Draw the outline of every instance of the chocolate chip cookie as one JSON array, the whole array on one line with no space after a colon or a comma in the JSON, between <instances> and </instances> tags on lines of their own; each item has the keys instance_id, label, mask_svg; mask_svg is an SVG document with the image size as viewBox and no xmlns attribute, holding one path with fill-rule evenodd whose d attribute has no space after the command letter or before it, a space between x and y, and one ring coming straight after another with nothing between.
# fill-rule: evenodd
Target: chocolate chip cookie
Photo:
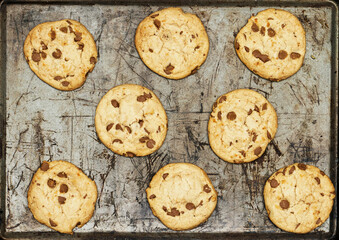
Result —
<instances>
[{"instance_id":1,"label":"chocolate chip cookie","mask_svg":"<svg viewBox=\"0 0 339 240\"><path fill-rule=\"evenodd\" d=\"M95 126L97 134L102 143L114 152L121 155L129 157L149 155L159 149L164 142L167 132L167 115L160 101L152 91L139 85L129 84L125 84L113 88L105 94L97 106L95 118Z\"/></svg>"},{"instance_id":2,"label":"chocolate chip cookie","mask_svg":"<svg viewBox=\"0 0 339 240\"><path fill-rule=\"evenodd\" d=\"M28 191L28 205L35 219L58 232L71 234L74 227L80 228L89 221L93 214L97 197L97 188L95 182L88 178L81 170L71 163L64 161L58 161L46 162L44 161L34 175L30 184Z\"/></svg>"},{"instance_id":3,"label":"chocolate chip cookie","mask_svg":"<svg viewBox=\"0 0 339 240\"><path fill-rule=\"evenodd\" d=\"M183 12L181 8L167 8L153 13L144 19L139 25L136 31L135 38L135 46L143 62L153 71L166 78L173 79L180 79L196 72L204 62L207 57L209 49L209 42L207 34L203 25L199 18L193 14Z\"/></svg>"},{"instance_id":4,"label":"chocolate chip cookie","mask_svg":"<svg viewBox=\"0 0 339 240\"><path fill-rule=\"evenodd\" d=\"M260 94L250 89L239 89L230 92L219 97L213 105L213 109L211 113L208 125L208 130L209 142L212 149L220 158L228 162L235 163L239 163L250 162L260 157L264 152L268 144L274 137L277 130L277 115L274 108L267 99Z\"/></svg>"},{"instance_id":5,"label":"chocolate chip cookie","mask_svg":"<svg viewBox=\"0 0 339 240\"><path fill-rule=\"evenodd\" d=\"M331 212L335 195L335 189L330 179L326 176L324 172L318 169L317 167L301 163L297 163L280 169L271 176L267 181L264 188L264 194L265 206L269 217L276 226L286 231L296 233L307 233L324 223L329 216Z\"/></svg>"},{"instance_id":6,"label":"chocolate chip cookie","mask_svg":"<svg viewBox=\"0 0 339 240\"><path fill-rule=\"evenodd\" d=\"M217 193L207 175L202 169L195 165L188 163L173 163L167 165L159 170L155 175L146 191L149 204L153 213L164 225L173 230L186 230L194 228L208 219L215 209L217 202Z\"/></svg>"},{"instance_id":7,"label":"chocolate chip cookie","mask_svg":"<svg viewBox=\"0 0 339 240\"><path fill-rule=\"evenodd\" d=\"M87 74L92 71L97 61L97 52L96 45L92 36L88 30L80 23L74 20L66 19L58 21L42 23L33 28L29 33L24 43L24 54L27 62L34 73L42 80L54 88L61 90L73 90L82 86L86 79Z\"/></svg>"},{"instance_id":8,"label":"chocolate chip cookie","mask_svg":"<svg viewBox=\"0 0 339 240\"><path fill-rule=\"evenodd\" d=\"M241 61L252 71L262 77L274 81L279 81L287 78L294 74L299 70L303 63L306 49L306 41L304 29L297 17L285 10L273 9L267 9L251 17L246 25L240 30L235 39L235 49Z\"/></svg>"}]
</instances>

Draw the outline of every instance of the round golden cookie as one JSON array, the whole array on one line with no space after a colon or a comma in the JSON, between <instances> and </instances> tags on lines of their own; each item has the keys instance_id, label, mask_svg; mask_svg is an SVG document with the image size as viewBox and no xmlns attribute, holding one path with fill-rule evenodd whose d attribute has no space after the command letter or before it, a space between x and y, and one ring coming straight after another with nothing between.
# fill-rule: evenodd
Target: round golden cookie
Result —
<instances>
[{"instance_id":1,"label":"round golden cookie","mask_svg":"<svg viewBox=\"0 0 339 240\"><path fill-rule=\"evenodd\" d=\"M96 109L95 122L96 133L103 144L117 154L129 157L140 156L145 156L154 152L160 148L164 141L167 133L167 115L160 101L152 91L139 85L125 84L113 88L106 93L100 101Z\"/></svg>"},{"instance_id":2,"label":"round golden cookie","mask_svg":"<svg viewBox=\"0 0 339 240\"><path fill-rule=\"evenodd\" d=\"M207 34L203 25L199 18L193 14L183 12L181 8L167 8L153 13L144 19L139 25L136 31L135 38L135 45L141 59L151 70L164 77L171 79L180 79L195 73L204 62L207 57L209 49L209 42Z\"/></svg>"},{"instance_id":3,"label":"round golden cookie","mask_svg":"<svg viewBox=\"0 0 339 240\"><path fill-rule=\"evenodd\" d=\"M217 203L217 193L207 175L202 169L195 165L188 163L173 163L165 166L156 173L152 179L149 186L146 190L148 202L153 213L164 225L173 230L188 230L196 227L207 220L213 212Z\"/></svg>"},{"instance_id":4,"label":"round golden cookie","mask_svg":"<svg viewBox=\"0 0 339 240\"><path fill-rule=\"evenodd\" d=\"M209 120L208 127L209 144L216 155L227 162L238 163L250 162L260 157L264 152L268 144L274 137L278 127L277 116L275 110L268 100L260 94L250 89L239 89L227 93L219 97L214 104Z\"/></svg>"},{"instance_id":5,"label":"round golden cookie","mask_svg":"<svg viewBox=\"0 0 339 240\"><path fill-rule=\"evenodd\" d=\"M92 36L88 30L80 23L74 20L66 19L58 21L42 23L33 28L29 33L24 43L24 55L32 71L42 80L51 86L57 89L66 91L73 90L82 86L86 79L87 73L92 71L97 61L97 52L96 45Z\"/></svg>"},{"instance_id":6,"label":"round golden cookie","mask_svg":"<svg viewBox=\"0 0 339 240\"><path fill-rule=\"evenodd\" d=\"M324 172L318 169L317 167L301 163L297 163L280 169L271 176L267 181L264 188L264 197L266 210L271 221L279 228L286 231L296 233L307 233L324 223L329 216L331 212L335 195L335 189L330 179L326 176Z\"/></svg>"},{"instance_id":7,"label":"round golden cookie","mask_svg":"<svg viewBox=\"0 0 339 240\"><path fill-rule=\"evenodd\" d=\"M41 223L59 232L64 233L72 234L73 228L76 227L80 228L89 221L93 214L97 198L97 188L95 182L88 178L81 170L71 163L64 161L56 161L48 162L44 161L34 175L30 184L27 197L28 199L28 206L33 214L34 218Z\"/></svg>"},{"instance_id":8,"label":"round golden cookie","mask_svg":"<svg viewBox=\"0 0 339 240\"><path fill-rule=\"evenodd\" d=\"M250 70L262 77L274 81L279 81L288 78L299 70L303 63L306 49L306 39L304 29L297 17L285 10L273 9L267 9L251 17L246 25L240 30L235 39L235 48L239 58Z\"/></svg>"}]
</instances>

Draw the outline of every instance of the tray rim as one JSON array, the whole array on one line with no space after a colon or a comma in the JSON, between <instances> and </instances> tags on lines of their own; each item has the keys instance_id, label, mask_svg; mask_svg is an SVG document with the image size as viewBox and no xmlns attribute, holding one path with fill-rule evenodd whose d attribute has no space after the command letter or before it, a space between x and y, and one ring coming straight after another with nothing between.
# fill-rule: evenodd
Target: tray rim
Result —
<instances>
[{"instance_id":1,"label":"tray rim","mask_svg":"<svg viewBox=\"0 0 339 240\"><path fill-rule=\"evenodd\" d=\"M301 0L297 1L285 0L260 0L248 2L241 0L187 0L185 1L177 0L95 0L34 0L1 0L0 5L0 72L0 134L1 138L0 145L0 213L0 238L5 239L70 239L77 238L92 239L139 238L185 238L204 239L208 238L215 239L231 239L235 238L250 239L260 236L261 239L272 239L273 235L275 239L289 239L293 238L302 239L335 239L338 232L337 201L334 201L333 209L329 218L335 218L330 224L330 231L325 233L321 232L313 232L306 234L295 234L286 232L278 233L266 233L254 232L234 233L224 232L226 233L171 232L163 233L151 232L143 233L131 232L127 233L123 232L105 232L75 233L72 235L67 235L56 232L19 232L21 233L6 232L4 221L6 204L4 191L6 182L5 150L6 136L6 34L2 34L6 29L6 10L8 5L17 4L48 5L56 4L63 5L149 5L167 6L169 5L184 6L204 6L213 4L216 6L245 7L299 7L303 6L312 7L330 7L332 15L332 22L337 24L332 24L331 33L331 45L332 49L331 60L331 86L336 86L331 91L331 113L330 128L332 129L330 137L331 142L330 149L330 178L335 180L334 185L337 193L337 175L339 167L338 158L338 104L338 41L339 37L338 30L338 14L339 4L333 0Z\"/></svg>"}]
</instances>

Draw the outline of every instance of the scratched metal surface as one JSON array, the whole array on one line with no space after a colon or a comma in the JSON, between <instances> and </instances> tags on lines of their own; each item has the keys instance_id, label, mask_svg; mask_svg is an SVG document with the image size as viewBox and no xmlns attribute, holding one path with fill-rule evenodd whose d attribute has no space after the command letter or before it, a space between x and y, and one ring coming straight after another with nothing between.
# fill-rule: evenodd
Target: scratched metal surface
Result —
<instances>
[{"instance_id":1,"label":"scratched metal surface","mask_svg":"<svg viewBox=\"0 0 339 240\"><path fill-rule=\"evenodd\" d=\"M208 6L182 6L184 10L198 15L206 28L210 41L210 51L206 61L197 74L178 81L164 79L151 71L141 62L134 45L134 33L139 22L146 16L163 7L128 5L52 5L8 4L6 8L6 61L5 118L6 122L5 159L6 186L1 190L7 194L3 198L3 232L11 236L20 233L51 232L48 228L35 221L27 206L26 195L31 178L43 160L49 161L62 159L74 163L96 182L98 189L98 200L93 218L81 229L77 229L76 233L107 233L111 232L126 233L171 233L152 214L147 202L145 191L152 177L159 168L171 162L190 162L202 167L208 174L218 193L218 203L215 211L206 223L188 232L195 233L246 233L285 234L269 221L264 206L262 193L265 180L279 168L297 162L315 165L329 175L332 162L331 151L331 116L335 113L331 107L331 92L333 87L331 57L333 47L331 43L332 13L330 7L285 7L300 19L306 31L307 49L303 66L298 73L284 81L276 83L259 78L248 70L237 57L233 47L234 34L245 24L250 15L267 7ZM99 142L95 132L94 121L95 108L101 97L111 88L122 83L133 83L142 85L154 91L165 107L168 117L168 135L161 149L148 157L126 158L114 154ZM214 154L208 145L207 124L212 104L219 95L238 88L251 88L263 94L274 106L278 114L279 127L276 136L262 157L249 164L230 164L223 161ZM58 20L65 18L71 18L82 22L94 36L99 52L99 60L93 72L89 74L86 83L80 89L70 92L59 91L42 82L29 68L23 55L23 42L30 29L41 22ZM314 232L330 233L330 221L337 221L333 213L329 219Z\"/></svg>"}]
</instances>

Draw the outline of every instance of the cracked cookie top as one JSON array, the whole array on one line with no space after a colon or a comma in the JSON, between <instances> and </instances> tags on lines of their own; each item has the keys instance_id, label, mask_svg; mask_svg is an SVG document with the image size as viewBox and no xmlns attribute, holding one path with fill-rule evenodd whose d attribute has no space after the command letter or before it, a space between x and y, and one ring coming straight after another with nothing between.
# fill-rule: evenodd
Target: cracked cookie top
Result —
<instances>
[{"instance_id":1,"label":"cracked cookie top","mask_svg":"<svg viewBox=\"0 0 339 240\"><path fill-rule=\"evenodd\" d=\"M285 231L297 233L306 233L323 224L329 216L332 209L335 192L334 186L328 176L326 176L324 172L314 166L308 165L301 163L297 163L280 169L271 176L267 181L264 188L264 194L265 206L269 217L275 225Z\"/></svg>"},{"instance_id":2,"label":"cracked cookie top","mask_svg":"<svg viewBox=\"0 0 339 240\"><path fill-rule=\"evenodd\" d=\"M56 161L48 162L44 161L34 175L30 184L27 197L28 199L28 205L35 219L49 227L62 233L72 234L73 228L76 227L80 228L89 221L93 214L97 198L97 188L95 182L88 178L81 170L71 163L64 161Z\"/></svg>"},{"instance_id":3,"label":"cracked cookie top","mask_svg":"<svg viewBox=\"0 0 339 240\"><path fill-rule=\"evenodd\" d=\"M80 23L74 20L67 19L58 21L42 23L33 28L29 33L24 43L24 54L27 62L34 73L42 80L54 88L61 90L73 90L82 86L86 79L87 74L92 71L97 61L97 52L96 45L90 32Z\"/></svg>"},{"instance_id":4,"label":"cracked cookie top","mask_svg":"<svg viewBox=\"0 0 339 240\"><path fill-rule=\"evenodd\" d=\"M208 130L209 142L212 149L221 159L233 163L239 163L250 162L260 157L264 152L268 144L274 137L277 130L277 116L273 106L269 103L267 99L260 94L250 89L239 89L230 92L219 97L213 105L213 109L211 113L208 125Z\"/></svg>"},{"instance_id":5,"label":"cracked cookie top","mask_svg":"<svg viewBox=\"0 0 339 240\"><path fill-rule=\"evenodd\" d=\"M203 25L199 18L193 14L183 12L181 8L167 8L153 13L144 19L139 25L136 31L135 38L135 42L136 48L143 62L153 71L166 78L175 79L180 79L196 72L206 59L209 49L209 42L207 34Z\"/></svg>"},{"instance_id":6,"label":"cracked cookie top","mask_svg":"<svg viewBox=\"0 0 339 240\"><path fill-rule=\"evenodd\" d=\"M113 88L105 94L97 106L95 118L95 126L97 134L102 143L114 152L121 155L129 157L149 155L159 149L164 142L167 132L167 115L160 101L152 91L139 85L129 84L125 84Z\"/></svg>"},{"instance_id":7,"label":"cracked cookie top","mask_svg":"<svg viewBox=\"0 0 339 240\"><path fill-rule=\"evenodd\" d=\"M267 9L251 17L246 25L240 30L235 39L235 48L239 58L250 70L262 77L274 81L279 81L288 78L299 70L303 63L306 49L306 39L304 29L297 17L285 10L273 9Z\"/></svg>"},{"instance_id":8,"label":"cracked cookie top","mask_svg":"<svg viewBox=\"0 0 339 240\"><path fill-rule=\"evenodd\" d=\"M207 175L202 169L195 165L188 163L173 163L165 166L158 171L152 179L146 191L149 204L153 213L164 225L173 230L186 230L194 228L206 221L213 212L217 203L217 193Z\"/></svg>"}]
</instances>

